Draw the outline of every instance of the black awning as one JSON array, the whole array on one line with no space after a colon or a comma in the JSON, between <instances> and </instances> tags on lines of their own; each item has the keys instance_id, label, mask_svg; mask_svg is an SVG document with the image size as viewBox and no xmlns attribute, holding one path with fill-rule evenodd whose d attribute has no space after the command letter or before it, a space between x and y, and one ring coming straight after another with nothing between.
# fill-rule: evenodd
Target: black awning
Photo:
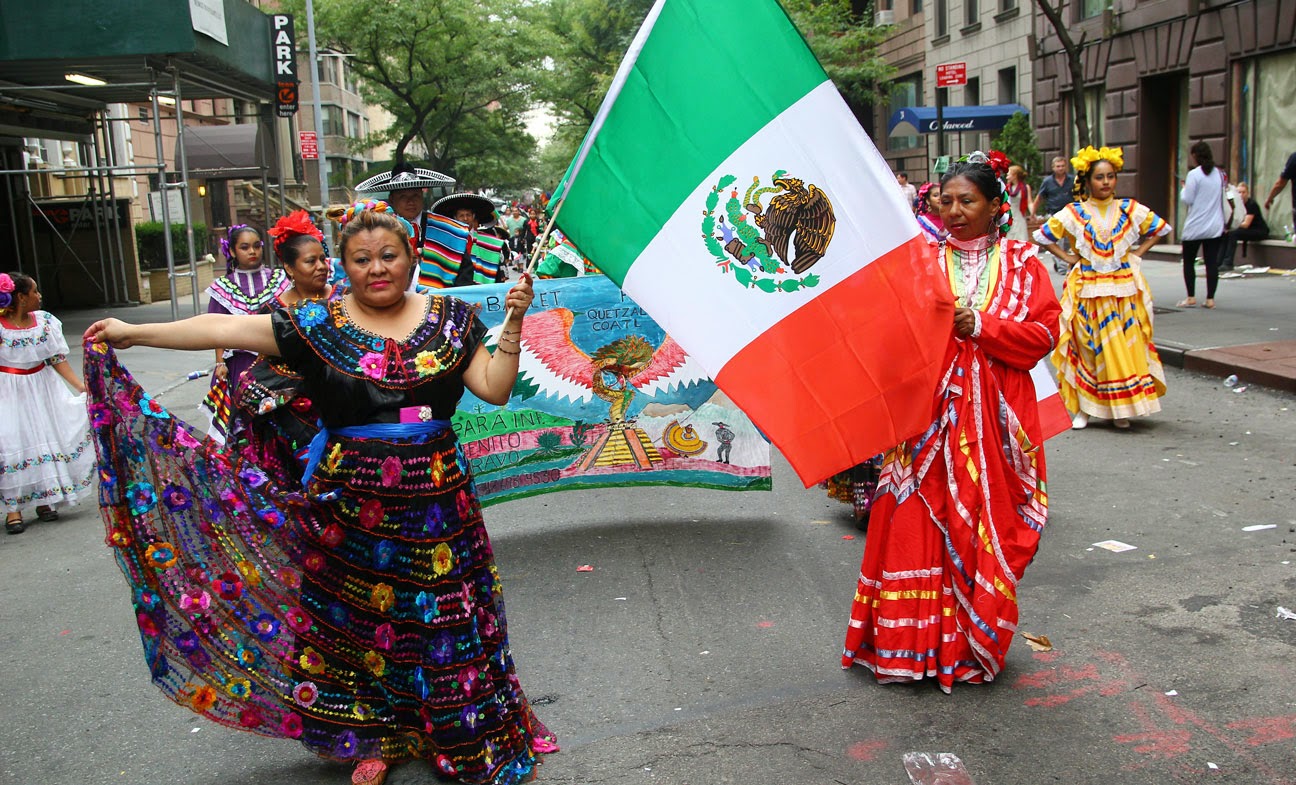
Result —
<instances>
[{"instance_id":1,"label":"black awning","mask_svg":"<svg viewBox=\"0 0 1296 785\"><path fill-rule=\"evenodd\" d=\"M228 179L260 177L268 170L271 151L268 135L259 123L212 126L185 126L184 141L189 177L196 179ZM177 144L175 170L180 169L179 150Z\"/></svg>"}]
</instances>

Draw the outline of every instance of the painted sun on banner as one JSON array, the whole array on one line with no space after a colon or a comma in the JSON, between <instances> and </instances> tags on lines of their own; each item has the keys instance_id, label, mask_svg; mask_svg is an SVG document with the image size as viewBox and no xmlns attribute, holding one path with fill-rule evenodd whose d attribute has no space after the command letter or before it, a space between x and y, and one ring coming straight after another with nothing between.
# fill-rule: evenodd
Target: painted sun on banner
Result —
<instances>
[{"instance_id":1,"label":"painted sun on banner","mask_svg":"<svg viewBox=\"0 0 1296 785\"><path fill-rule=\"evenodd\" d=\"M524 321L519 377L510 401L503 407L490 406L466 392L453 421L485 505L560 490L639 485L672 485L731 490L770 490L770 445L750 421L661 327L603 275L537 281L535 300ZM487 346L493 348L504 318L505 285L460 288L454 295L481 305L480 317L488 328Z\"/></svg>"}]
</instances>

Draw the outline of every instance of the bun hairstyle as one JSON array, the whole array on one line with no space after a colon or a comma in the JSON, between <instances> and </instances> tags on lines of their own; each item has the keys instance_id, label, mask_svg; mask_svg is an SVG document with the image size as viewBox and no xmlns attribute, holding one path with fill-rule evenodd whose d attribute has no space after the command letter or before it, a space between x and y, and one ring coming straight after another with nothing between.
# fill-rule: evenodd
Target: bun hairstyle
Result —
<instances>
[{"instance_id":1,"label":"bun hairstyle","mask_svg":"<svg viewBox=\"0 0 1296 785\"><path fill-rule=\"evenodd\" d=\"M963 177L973 184L988 201L1001 200L995 223L1001 235L1007 234L1012 225L1011 209L1006 196L1006 186L1002 178L1010 165L1009 159L1000 152L991 150L990 155L977 151L952 164L940 180L942 188L955 177Z\"/></svg>"},{"instance_id":2,"label":"bun hairstyle","mask_svg":"<svg viewBox=\"0 0 1296 785\"><path fill-rule=\"evenodd\" d=\"M35 289L35 281L31 277L19 272L0 273L0 313L9 314L14 310L18 296L27 294Z\"/></svg>"}]
</instances>

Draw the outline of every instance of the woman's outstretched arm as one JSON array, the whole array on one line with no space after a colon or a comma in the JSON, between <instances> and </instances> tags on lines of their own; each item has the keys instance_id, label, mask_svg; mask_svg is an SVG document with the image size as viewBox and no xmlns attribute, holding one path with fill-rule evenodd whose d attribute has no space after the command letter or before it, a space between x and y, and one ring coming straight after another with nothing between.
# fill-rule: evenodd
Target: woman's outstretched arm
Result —
<instances>
[{"instance_id":1,"label":"woman's outstretched arm","mask_svg":"<svg viewBox=\"0 0 1296 785\"><path fill-rule=\"evenodd\" d=\"M246 316L242 315L203 314L176 322L145 324L131 324L115 319L101 320L91 325L84 334L84 339L96 343L106 343L119 349L137 345L180 350L197 350L223 348L241 349L262 354L277 355L278 349L269 315Z\"/></svg>"}]
</instances>

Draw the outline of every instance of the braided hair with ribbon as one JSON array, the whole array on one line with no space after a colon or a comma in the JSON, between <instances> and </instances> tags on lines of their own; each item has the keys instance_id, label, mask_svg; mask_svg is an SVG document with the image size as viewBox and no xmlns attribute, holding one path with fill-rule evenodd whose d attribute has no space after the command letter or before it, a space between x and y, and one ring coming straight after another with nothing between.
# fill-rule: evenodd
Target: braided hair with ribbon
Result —
<instances>
[{"instance_id":1,"label":"braided hair with ribbon","mask_svg":"<svg viewBox=\"0 0 1296 785\"><path fill-rule=\"evenodd\" d=\"M238 243L238 238L245 233L250 233L256 236L260 241L260 232L249 224L236 224L228 228L225 235L219 240L220 249L226 260L226 275L230 274L235 268L235 248Z\"/></svg>"}]
</instances>

